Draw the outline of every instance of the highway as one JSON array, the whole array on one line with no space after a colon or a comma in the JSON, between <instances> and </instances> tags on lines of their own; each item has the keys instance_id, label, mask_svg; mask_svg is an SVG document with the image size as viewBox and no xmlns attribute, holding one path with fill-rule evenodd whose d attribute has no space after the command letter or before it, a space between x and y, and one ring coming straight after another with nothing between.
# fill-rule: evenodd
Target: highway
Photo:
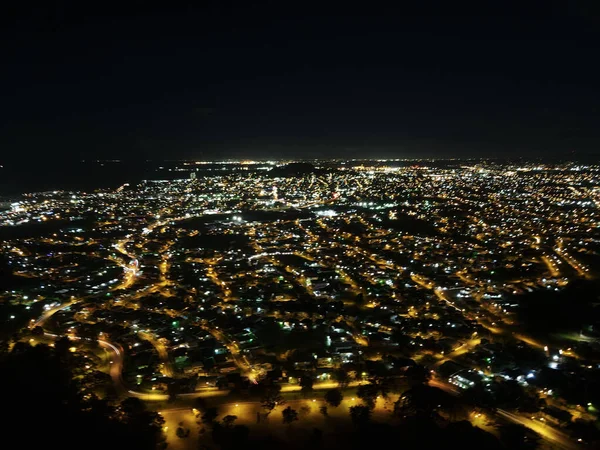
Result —
<instances>
[{"instance_id":1,"label":"highway","mask_svg":"<svg viewBox=\"0 0 600 450\"><path fill-rule=\"evenodd\" d=\"M569 436L557 429L538 421L519 415L511 413L502 409L497 409L496 414L500 417L502 417L514 423L522 425L534 431L544 439L561 448L568 450L583 449L583 446L572 441Z\"/></svg>"},{"instance_id":2,"label":"highway","mask_svg":"<svg viewBox=\"0 0 600 450\"><path fill-rule=\"evenodd\" d=\"M565 433L551 426L539 421L534 420L524 416L512 413L503 409L498 409L494 411L497 417L516 424L522 425L532 430L541 436L545 440L555 446L565 450L580 450L586 447L574 441ZM456 396L460 395L460 390L452 384L436 379L429 380L429 385L441 389L450 394Z\"/></svg>"}]
</instances>

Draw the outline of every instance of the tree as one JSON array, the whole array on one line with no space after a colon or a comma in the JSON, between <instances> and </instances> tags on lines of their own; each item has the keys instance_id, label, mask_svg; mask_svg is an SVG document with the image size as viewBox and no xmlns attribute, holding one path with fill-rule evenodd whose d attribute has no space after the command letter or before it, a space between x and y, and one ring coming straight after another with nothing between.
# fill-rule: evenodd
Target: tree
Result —
<instances>
[{"instance_id":1,"label":"tree","mask_svg":"<svg viewBox=\"0 0 600 450\"><path fill-rule=\"evenodd\" d=\"M122 411L125 415L131 416L135 415L140 414L146 411L146 406L144 402L138 398L133 397L129 397L121 402L120 407Z\"/></svg>"},{"instance_id":2,"label":"tree","mask_svg":"<svg viewBox=\"0 0 600 450\"><path fill-rule=\"evenodd\" d=\"M278 405L282 405L286 403L280 393L282 387L276 384L272 384L270 385L266 385L264 388L261 400L261 406L267 410L267 415L271 413L274 408Z\"/></svg>"},{"instance_id":3,"label":"tree","mask_svg":"<svg viewBox=\"0 0 600 450\"><path fill-rule=\"evenodd\" d=\"M386 399L390 393L402 393L405 389L406 385L405 381L397 378L391 377L378 377L371 380L371 384L375 384L380 394Z\"/></svg>"},{"instance_id":4,"label":"tree","mask_svg":"<svg viewBox=\"0 0 600 450\"><path fill-rule=\"evenodd\" d=\"M524 426L519 424L506 424L499 427L500 435L500 440L507 448L517 450L534 450L539 446L540 438L536 433Z\"/></svg>"},{"instance_id":5,"label":"tree","mask_svg":"<svg viewBox=\"0 0 600 450\"><path fill-rule=\"evenodd\" d=\"M310 406L306 405L301 405L298 411L299 415L299 417L304 417L310 414L311 410Z\"/></svg>"},{"instance_id":6,"label":"tree","mask_svg":"<svg viewBox=\"0 0 600 450\"><path fill-rule=\"evenodd\" d=\"M410 367L406 370L405 375L409 384L414 385L423 384L429 381L431 377L431 373L423 366L419 365L415 365Z\"/></svg>"},{"instance_id":7,"label":"tree","mask_svg":"<svg viewBox=\"0 0 600 450\"><path fill-rule=\"evenodd\" d=\"M95 325L85 324L81 324L77 330L77 335L87 341L87 344L94 348L98 345L97 339L98 341L98 332Z\"/></svg>"},{"instance_id":8,"label":"tree","mask_svg":"<svg viewBox=\"0 0 600 450\"><path fill-rule=\"evenodd\" d=\"M171 381L167 386L168 401L171 402L177 399L178 395L181 393L181 388L180 384L176 381Z\"/></svg>"},{"instance_id":9,"label":"tree","mask_svg":"<svg viewBox=\"0 0 600 450\"><path fill-rule=\"evenodd\" d=\"M69 349L72 347L72 343L68 337L64 336L59 339L55 342L54 348L56 353L60 358L64 358L68 357L69 353Z\"/></svg>"},{"instance_id":10,"label":"tree","mask_svg":"<svg viewBox=\"0 0 600 450\"><path fill-rule=\"evenodd\" d=\"M218 411L216 407L207 407L201 417L201 421L205 424L213 424L218 415Z\"/></svg>"},{"instance_id":11,"label":"tree","mask_svg":"<svg viewBox=\"0 0 600 450\"><path fill-rule=\"evenodd\" d=\"M350 407L350 414L352 422L355 426L362 427L366 425L370 422L371 416L371 409L367 406L361 405L358 405Z\"/></svg>"},{"instance_id":12,"label":"tree","mask_svg":"<svg viewBox=\"0 0 600 450\"><path fill-rule=\"evenodd\" d=\"M567 426L571 434L574 438L579 439L592 445L600 446L600 429L597 428L594 421L588 421L581 419L576 419Z\"/></svg>"},{"instance_id":13,"label":"tree","mask_svg":"<svg viewBox=\"0 0 600 450\"><path fill-rule=\"evenodd\" d=\"M159 413L148 410L144 402L136 398L128 398L121 402L122 421L134 435L146 436L146 445L155 444L165 438L162 434L162 429L165 422L163 417Z\"/></svg>"},{"instance_id":14,"label":"tree","mask_svg":"<svg viewBox=\"0 0 600 450\"><path fill-rule=\"evenodd\" d=\"M155 450L158 442L161 438L161 418L155 413L147 411L142 403L138 400L132 404L125 403L126 414L121 407L115 408L94 396L84 395L80 388L79 381L74 375L74 367L70 364L66 364L57 350L41 343L33 347L24 343L16 343L10 352L0 355L0 371L4 385L9 387L3 395L3 405L15 414L4 415L3 422L5 429L16 435L26 437L28 448L42 448L48 445L48 436L55 436L62 450L71 450L80 449L82 445L81 436L93 436L85 442L86 449L95 450L109 448L117 442L125 448L140 450ZM38 404L42 398L46 413L42 420L36 421L33 433L30 422L22 419L32 414L32 405ZM67 346L64 355L71 354Z\"/></svg>"},{"instance_id":15,"label":"tree","mask_svg":"<svg viewBox=\"0 0 600 450\"><path fill-rule=\"evenodd\" d=\"M305 398L306 397L313 392L313 387L314 381L311 375L306 374L301 377L300 381L301 391Z\"/></svg>"},{"instance_id":16,"label":"tree","mask_svg":"<svg viewBox=\"0 0 600 450\"><path fill-rule=\"evenodd\" d=\"M195 408L199 410L199 411L203 411L207 408L207 404L205 399L201 397L197 397L194 401Z\"/></svg>"},{"instance_id":17,"label":"tree","mask_svg":"<svg viewBox=\"0 0 600 450\"><path fill-rule=\"evenodd\" d=\"M454 407L454 399L447 393L437 388L422 384L410 389L403 394L395 404L395 413L402 415L432 416L438 409L443 408L449 409Z\"/></svg>"},{"instance_id":18,"label":"tree","mask_svg":"<svg viewBox=\"0 0 600 450\"><path fill-rule=\"evenodd\" d=\"M535 392L526 390L515 380L502 381L494 384L494 394L495 406L507 409L519 409L519 411L531 413L539 411L544 402L538 396Z\"/></svg>"},{"instance_id":19,"label":"tree","mask_svg":"<svg viewBox=\"0 0 600 450\"><path fill-rule=\"evenodd\" d=\"M497 405L494 396L480 383L478 383L474 386L469 388L463 391L460 397L462 402L475 408L482 407L496 407Z\"/></svg>"},{"instance_id":20,"label":"tree","mask_svg":"<svg viewBox=\"0 0 600 450\"><path fill-rule=\"evenodd\" d=\"M340 389L334 389L336 388L329 390L325 393L324 398L325 402L331 406L334 407L338 407L341 403L343 399L343 395Z\"/></svg>"},{"instance_id":21,"label":"tree","mask_svg":"<svg viewBox=\"0 0 600 450\"><path fill-rule=\"evenodd\" d=\"M231 428L238 417L235 415L226 415L222 420L223 425L228 428Z\"/></svg>"},{"instance_id":22,"label":"tree","mask_svg":"<svg viewBox=\"0 0 600 450\"><path fill-rule=\"evenodd\" d=\"M287 406L282 412L283 419L283 423L290 425L295 421L299 420L298 416L298 412L290 407L291 406Z\"/></svg>"},{"instance_id":23,"label":"tree","mask_svg":"<svg viewBox=\"0 0 600 450\"><path fill-rule=\"evenodd\" d=\"M349 376L347 371L343 369L336 369L333 374L334 378L338 383L340 388L346 388L350 380Z\"/></svg>"},{"instance_id":24,"label":"tree","mask_svg":"<svg viewBox=\"0 0 600 450\"><path fill-rule=\"evenodd\" d=\"M357 395L371 410L374 409L378 392L378 386L371 384L363 385L358 387L357 391Z\"/></svg>"}]
</instances>

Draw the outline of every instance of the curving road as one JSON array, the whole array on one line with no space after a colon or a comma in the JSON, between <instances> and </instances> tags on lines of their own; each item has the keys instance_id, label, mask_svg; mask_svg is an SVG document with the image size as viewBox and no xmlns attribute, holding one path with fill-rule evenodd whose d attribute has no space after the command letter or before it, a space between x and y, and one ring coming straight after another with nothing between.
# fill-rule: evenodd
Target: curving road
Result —
<instances>
[{"instance_id":1,"label":"curving road","mask_svg":"<svg viewBox=\"0 0 600 450\"><path fill-rule=\"evenodd\" d=\"M538 434L544 439L563 449L572 450L581 449L585 447L572 441L568 435L557 429L526 417L508 412L502 409L498 409L496 412L497 415L514 423L522 425L532 430Z\"/></svg>"},{"instance_id":2,"label":"curving road","mask_svg":"<svg viewBox=\"0 0 600 450\"><path fill-rule=\"evenodd\" d=\"M159 401L168 399L168 395L164 394L156 394L139 392L128 389L122 378L122 374L124 362L124 353L123 349L116 345L105 340L99 339L97 341L99 345L111 354L109 374L117 390L130 396L140 398L146 400L152 400ZM56 339L63 337L59 335L45 332L44 335L49 338ZM69 336L69 339L76 340L81 340L85 338Z\"/></svg>"},{"instance_id":3,"label":"curving road","mask_svg":"<svg viewBox=\"0 0 600 450\"><path fill-rule=\"evenodd\" d=\"M544 439L565 450L580 450L585 447L573 441L567 434L548 425L502 409L497 409L495 415L513 423L523 425L539 434ZM110 375L115 386L119 391L129 396L149 401L168 401L168 395L160 393L146 393L128 389L122 378L124 355L123 349L116 345L104 340L98 340L99 345L111 353L112 358L110 364ZM180 394L181 397L197 397L222 396L226 395L228 391L222 391L215 388L207 388L198 392ZM430 380L429 385L442 389L453 395L458 395L459 393L455 386L440 380ZM315 384L314 389L330 389L338 386L337 382ZM282 387L282 392L292 392L299 391L302 387L294 385L290 385ZM50 333L45 333L45 337L58 338L61 336ZM75 337L71 339L79 340L83 338ZM351 385L359 385L361 382L356 382Z\"/></svg>"},{"instance_id":4,"label":"curving road","mask_svg":"<svg viewBox=\"0 0 600 450\"><path fill-rule=\"evenodd\" d=\"M171 362L169 358L168 352L164 344L151 333L142 331L138 331L138 336L142 339L147 341L153 346L162 362L163 366L162 371L165 376L172 378L174 373Z\"/></svg>"},{"instance_id":5,"label":"curving road","mask_svg":"<svg viewBox=\"0 0 600 450\"><path fill-rule=\"evenodd\" d=\"M65 309L79 302L79 299L74 299L69 302L59 305L48 310L43 313L38 320L31 324L30 324L29 328L33 328L38 326L43 327L44 323L53 315L57 312L61 310Z\"/></svg>"},{"instance_id":6,"label":"curving road","mask_svg":"<svg viewBox=\"0 0 600 450\"><path fill-rule=\"evenodd\" d=\"M118 391L128 396L142 399L148 401L164 401L168 400L168 395L161 393L149 393L136 391L128 388L122 377L124 362L124 350L119 346L105 340L99 339L97 343L111 354L109 373L114 384ZM206 387L199 391L187 393L178 394L179 397L200 397L223 396L228 394L228 390L220 390L215 387ZM330 389L338 387L338 383L334 382L325 382L313 385L313 389L317 390ZM287 385L282 387L282 392L298 392L302 389L300 385ZM60 338L60 335L45 332L45 336L54 339ZM358 386L362 382L351 382L348 387ZM68 337L74 340L80 340L85 339L78 337Z\"/></svg>"},{"instance_id":7,"label":"curving road","mask_svg":"<svg viewBox=\"0 0 600 450\"><path fill-rule=\"evenodd\" d=\"M495 412L496 416L513 423L525 426L538 434L545 440L557 447L566 450L581 450L587 447L574 441L565 433L553 427L520 415L512 413L502 409L497 409ZM429 385L436 387L445 391L452 395L457 396L461 392L452 384L439 380L433 379L429 381Z\"/></svg>"}]
</instances>

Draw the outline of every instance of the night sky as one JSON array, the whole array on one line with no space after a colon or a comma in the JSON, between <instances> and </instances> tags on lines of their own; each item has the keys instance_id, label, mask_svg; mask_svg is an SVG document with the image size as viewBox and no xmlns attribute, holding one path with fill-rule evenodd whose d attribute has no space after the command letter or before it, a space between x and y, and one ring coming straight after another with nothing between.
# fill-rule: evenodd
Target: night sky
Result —
<instances>
[{"instance_id":1,"label":"night sky","mask_svg":"<svg viewBox=\"0 0 600 450\"><path fill-rule=\"evenodd\" d=\"M244 2L245 6L219 2L171 2L169 7L146 1L112 2L47 2L2 6L2 67L0 74L0 162L37 159L121 159L335 157L500 157L548 155L569 158L600 154L600 10L593 1L529 2L526 10L500 1L482 2L495 7L460 9L455 1L443 9L430 2L414 2L421 7L378 9L364 5L359 8L311 6L305 2Z\"/></svg>"}]
</instances>

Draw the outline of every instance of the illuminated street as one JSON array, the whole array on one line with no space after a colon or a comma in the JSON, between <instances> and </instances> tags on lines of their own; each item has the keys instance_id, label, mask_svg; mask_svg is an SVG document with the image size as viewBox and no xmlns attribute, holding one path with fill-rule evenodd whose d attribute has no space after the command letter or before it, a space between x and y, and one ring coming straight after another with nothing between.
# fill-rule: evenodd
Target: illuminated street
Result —
<instances>
[{"instance_id":1,"label":"illuminated street","mask_svg":"<svg viewBox=\"0 0 600 450\"><path fill-rule=\"evenodd\" d=\"M67 335L80 344L97 340L106 353L100 371L109 375L118 394L160 404L168 400L223 399L231 392L252 392L252 387L276 381L285 396L301 395L303 380L308 378L315 392L323 393L340 385L352 390L380 379L407 385L406 375L415 364L434 377L430 385L461 397L464 390L477 386L494 398L506 383L515 383L528 395L541 400L552 394L552 406L541 406L530 423L509 407L502 407L503 418L539 431L538 422L551 421L558 432L540 432L545 441L569 447L580 435L569 436L570 417L592 422L595 412L559 400L563 394L593 405L583 394L562 390L551 377L554 370L594 371L597 358L594 354L593 314L578 313L582 326L561 333L533 331L527 306L539 296L560 296L583 283L595 283L593 260L595 238L589 236L589 224L598 218L594 204L573 198L574 212L564 212L560 202L588 191L583 187L576 192L563 186L559 174L568 168L551 168L544 172L528 167L477 164L443 169L405 166L392 161L365 161L351 166L324 163L331 174L269 178L264 170L287 170L288 165L275 162L226 164L231 173L216 176L193 162L175 163L172 169L197 175L193 178L154 180L93 194L45 194L20 202L0 216L5 225L33 219L46 226L54 220L51 210L78 217L92 209L97 216L91 228L69 228L39 240L14 238L3 245L17 276L40 283L38 289L3 294L15 304L40 311L28 319L28 333L54 338ZM531 221L529 208L520 202L521 177L531 177L549 188L529 192L548 204L548 219ZM597 167L568 167L569 172L581 173L581 180L600 180ZM505 192L491 203L476 200L487 188ZM419 194L418 200L406 195L406 185ZM562 201L553 203L556 190L563 190ZM480 414L473 409L469 417L476 424ZM469 177L471 185L464 185L461 177ZM47 283L56 293L49 297Z\"/></svg>"}]
</instances>

